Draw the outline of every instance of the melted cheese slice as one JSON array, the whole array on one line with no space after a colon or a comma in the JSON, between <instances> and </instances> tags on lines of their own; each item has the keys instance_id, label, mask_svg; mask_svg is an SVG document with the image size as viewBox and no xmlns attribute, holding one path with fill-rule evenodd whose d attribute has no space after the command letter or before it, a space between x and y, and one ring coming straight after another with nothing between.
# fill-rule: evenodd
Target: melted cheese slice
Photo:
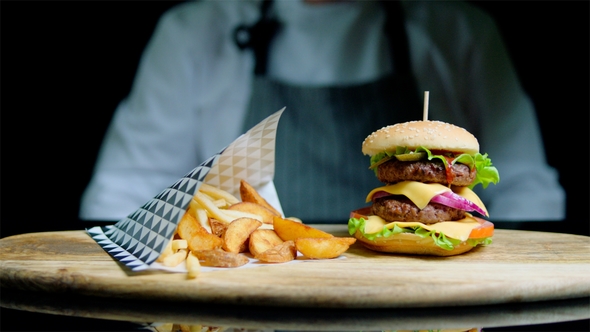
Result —
<instances>
[{"instance_id":1,"label":"melted cheese slice","mask_svg":"<svg viewBox=\"0 0 590 332\"><path fill-rule=\"evenodd\" d=\"M452 190L451 189L441 184L433 183L424 183L413 181L404 181L394 184L376 188L371 191L366 198L366 202L370 202L374 194L379 191L384 191L394 195L403 195L409 198L418 208L423 209L430 201L435 196Z\"/></svg>"},{"instance_id":2,"label":"melted cheese slice","mask_svg":"<svg viewBox=\"0 0 590 332\"><path fill-rule=\"evenodd\" d=\"M413 181L402 181L402 182L373 189L366 197L366 202L370 202L374 194L380 191L384 191L393 195L403 195L409 198L418 208L422 209L427 206L430 201L434 196L447 192L452 191L474 203L481 208L487 213L487 209L477 194L467 187L454 187L450 188L441 184L433 183L424 183Z\"/></svg>"},{"instance_id":3,"label":"melted cheese slice","mask_svg":"<svg viewBox=\"0 0 590 332\"><path fill-rule=\"evenodd\" d=\"M435 224L429 225L418 222L391 222L389 223L380 217L379 216L371 215L366 222L364 232L367 234L371 234L379 232L385 227L392 229L396 225L403 228L419 226L429 231L438 231L444 233L445 236L463 241L467 240L472 230L480 226L480 223L475 219L469 215L465 218L457 221L447 222L440 222Z\"/></svg>"}]
</instances>

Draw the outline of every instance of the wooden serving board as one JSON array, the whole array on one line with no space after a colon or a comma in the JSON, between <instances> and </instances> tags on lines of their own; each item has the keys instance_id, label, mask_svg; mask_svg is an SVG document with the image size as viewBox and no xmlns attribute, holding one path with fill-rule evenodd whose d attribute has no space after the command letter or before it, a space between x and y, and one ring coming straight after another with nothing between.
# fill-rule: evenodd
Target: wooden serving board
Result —
<instances>
[{"instance_id":1,"label":"wooden serving board","mask_svg":"<svg viewBox=\"0 0 590 332\"><path fill-rule=\"evenodd\" d=\"M184 301L198 303L244 305L288 306L314 308L406 308L481 305L579 298L590 296L590 238L585 236L555 233L496 229L491 246L477 248L460 256L441 257L407 256L372 252L357 242L339 259L259 266L254 268L231 268L201 273L197 279L187 280L185 274L156 271L133 272L110 256L84 231L32 233L0 239L0 283L3 288L38 291L46 293L70 293L116 299ZM337 236L348 236L345 225L313 225Z\"/></svg>"}]
</instances>

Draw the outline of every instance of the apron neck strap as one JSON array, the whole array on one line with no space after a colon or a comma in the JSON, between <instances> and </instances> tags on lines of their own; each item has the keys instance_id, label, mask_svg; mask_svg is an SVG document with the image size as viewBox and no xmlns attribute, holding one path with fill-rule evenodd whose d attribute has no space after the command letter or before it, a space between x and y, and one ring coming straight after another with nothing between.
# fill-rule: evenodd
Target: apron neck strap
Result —
<instances>
[{"instance_id":1,"label":"apron neck strap","mask_svg":"<svg viewBox=\"0 0 590 332\"><path fill-rule=\"evenodd\" d=\"M266 73L268 57L268 52L271 41L275 35L279 30L281 26L280 22L271 16L270 10L272 6L273 0L263 0L260 7L260 18L255 24L251 25L241 24L234 29L233 35L234 41L240 50L249 48L253 50L255 58L255 66L254 73L258 76L264 76Z\"/></svg>"},{"instance_id":2,"label":"apron neck strap","mask_svg":"<svg viewBox=\"0 0 590 332\"><path fill-rule=\"evenodd\" d=\"M380 3L385 11L386 15L386 21L384 25L384 32L388 40L389 44L391 61L396 75L400 76L408 86L408 91L412 93L408 98L408 104L409 110L419 110L421 104L420 95L416 81L412 71L412 67L409 43L405 23L405 19L404 10L400 0L381 0Z\"/></svg>"},{"instance_id":3,"label":"apron neck strap","mask_svg":"<svg viewBox=\"0 0 590 332\"><path fill-rule=\"evenodd\" d=\"M384 32L389 42L391 59L396 75L402 76L407 82L411 91L415 91L413 98L416 109L420 108L420 100L416 82L412 72L412 68L409 45L405 25L404 12L400 0L381 0L380 3L385 11L386 15L386 21L384 27ZM267 70L268 52L271 41L281 27L281 23L276 18L272 17L271 8L272 10L273 0L262 0L260 7L260 19L252 25L241 24L235 28L233 33L234 41L240 50L249 49L253 50L255 58L255 63L254 74L257 76L264 76Z\"/></svg>"},{"instance_id":4,"label":"apron neck strap","mask_svg":"<svg viewBox=\"0 0 590 332\"><path fill-rule=\"evenodd\" d=\"M384 32L388 39L391 57L395 69L397 73L407 73L411 72L411 62L409 52L409 45L405 28L405 22L403 10L400 1L391 1L385 0L380 2L386 14L386 19L384 27Z\"/></svg>"}]
</instances>

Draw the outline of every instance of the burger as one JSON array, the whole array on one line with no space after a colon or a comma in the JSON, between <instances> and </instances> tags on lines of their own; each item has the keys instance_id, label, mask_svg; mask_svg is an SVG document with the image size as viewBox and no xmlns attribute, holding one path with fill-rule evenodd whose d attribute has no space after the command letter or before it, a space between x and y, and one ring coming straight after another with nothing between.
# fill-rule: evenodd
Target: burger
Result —
<instances>
[{"instance_id":1,"label":"burger","mask_svg":"<svg viewBox=\"0 0 590 332\"><path fill-rule=\"evenodd\" d=\"M484 204L472 189L477 185L487 188L489 183L499 183L499 173L486 154L480 154L478 140L464 128L444 122L424 120L406 122L384 127L370 134L362 144L362 152L370 157L370 168L384 185L369 192L365 201L371 205L352 211L348 224L349 233L355 237L366 247L375 251L406 254L445 256L462 254L480 245L491 245L494 225L486 219L489 215Z\"/></svg>"}]
</instances>

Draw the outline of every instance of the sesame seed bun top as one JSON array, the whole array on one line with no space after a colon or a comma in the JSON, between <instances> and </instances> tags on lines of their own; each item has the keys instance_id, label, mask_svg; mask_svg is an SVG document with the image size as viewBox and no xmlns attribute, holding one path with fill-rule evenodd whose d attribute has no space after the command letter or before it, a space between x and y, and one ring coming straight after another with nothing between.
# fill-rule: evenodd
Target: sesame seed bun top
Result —
<instances>
[{"instance_id":1,"label":"sesame seed bun top","mask_svg":"<svg viewBox=\"0 0 590 332\"><path fill-rule=\"evenodd\" d=\"M374 132L367 137L362 144L362 150L363 154L371 156L381 152L390 151L395 151L396 147L406 147L411 150L423 146L430 150L444 150L448 151L472 154L479 152L479 144L476 138L464 128L440 121L411 121L384 127Z\"/></svg>"}]
</instances>

